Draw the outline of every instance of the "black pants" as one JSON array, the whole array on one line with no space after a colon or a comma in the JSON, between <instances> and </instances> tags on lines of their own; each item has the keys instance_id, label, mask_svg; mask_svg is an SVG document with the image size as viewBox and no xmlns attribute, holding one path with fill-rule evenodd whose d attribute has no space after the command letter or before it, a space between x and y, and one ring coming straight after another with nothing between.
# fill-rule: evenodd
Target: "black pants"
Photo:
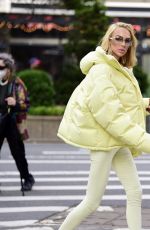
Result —
<instances>
[{"instance_id":1,"label":"black pants","mask_svg":"<svg viewBox=\"0 0 150 230\"><path fill-rule=\"evenodd\" d=\"M2 121L0 125L0 151L5 138L7 139L10 149L12 155L16 163L16 165L20 173L21 178L27 179L29 177L28 164L25 155L25 148L24 144L17 127L15 117L11 116L13 115L8 114Z\"/></svg>"}]
</instances>

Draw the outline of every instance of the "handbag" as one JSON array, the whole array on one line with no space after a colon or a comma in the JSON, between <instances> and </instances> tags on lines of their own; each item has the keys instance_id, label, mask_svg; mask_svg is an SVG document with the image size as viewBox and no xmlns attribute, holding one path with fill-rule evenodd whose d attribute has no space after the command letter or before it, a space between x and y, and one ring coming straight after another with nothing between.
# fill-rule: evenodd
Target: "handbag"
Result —
<instances>
[{"instance_id":1,"label":"handbag","mask_svg":"<svg viewBox=\"0 0 150 230\"><path fill-rule=\"evenodd\" d=\"M27 127L26 114L24 113L18 113L16 116L16 121L19 132L21 136L22 140L27 140L29 137L29 135Z\"/></svg>"}]
</instances>

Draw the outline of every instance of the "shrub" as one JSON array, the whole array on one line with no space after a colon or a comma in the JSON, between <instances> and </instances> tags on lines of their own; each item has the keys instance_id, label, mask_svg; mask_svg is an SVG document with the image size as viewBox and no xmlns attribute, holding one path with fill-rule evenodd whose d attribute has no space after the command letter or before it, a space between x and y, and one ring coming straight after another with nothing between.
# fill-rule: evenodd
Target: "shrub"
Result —
<instances>
[{"instance_id":1,"label":"shrub","mask_svg":"<svg viewBox=\"0 0 150 230\"><path fill-rule=\"evenodd\" d=\"M48 106L52 105L54 101L53 99L54 95L54 88L51 76L46 72L42 70L37 70L27 69L22 71L21 71L18 73L17 74L25 83L29 92L31 106L37 106L41 105Z\"/></svg>"},{"instance_id":2,"label":"shrub","mask_svg":"<svg viewBox=\"0 0 150 230\"><path fill-rule=\"evenodd\" d=\"M29 114L32 115L55 115L53 116L57 115L60 116L64 114L65 106L53 106L49 107L45 106L39 106L35 107L31 107L29 111Z\"/></svg>"},{"instance_id":3,"label":"shrub","mask_svg":"<svg viewBox=\"0 0 150 230\"><path fill-rule=\"evenodd\" d=\"M142 94L145 94L149 85L148 79L148 75L144 72L143 71L141 67L137 65L137 66L134 67L133 71L135 76L138 81Z\"/></svg>"},{"instance_id":4,"label":"shrub","mask_svg":"<svg viewBox=\"0 0 150 230\"><path fill-rule=\"evenodd\" d=\"M83 76L79 68L79 66L73 64L67 63L69 64L65 64L63 68L61 77L55 83L55 88L57 93L55 97L55 100L56 104L66 105L73 91L81 81L83 78Z\"/></svg>"}]
</instances>

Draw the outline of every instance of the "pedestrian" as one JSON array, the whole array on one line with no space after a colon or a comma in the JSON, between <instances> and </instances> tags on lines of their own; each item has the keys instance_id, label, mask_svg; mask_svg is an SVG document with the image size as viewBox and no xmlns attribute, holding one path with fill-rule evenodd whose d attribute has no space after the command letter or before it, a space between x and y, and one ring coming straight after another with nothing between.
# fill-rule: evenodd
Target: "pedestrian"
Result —
<instances>
[{"instance_id":1,"label":"pedestrian","mask_svg":"<svg viewBox=\"0 0 150 230\"><path fill-rule=\"evenodd\" d=\"M127 202L126 217L129 230L141 230L141 201L142 191L137 171L133 157L140 155L143 152L150 152L150 134L146 133L145 128L145 120L146 110L149 106L150 100L142 97L138 83L133 74L132 68L136 63L136 50L137 42L132 25L121 22L118 22L110 25L102 40L96 48L96 50L89 53L81 60L80 65L82 71L86 76L74 91L68 103L58 131L58 136L68 143L83 148L89 149L91 159L91 163L86 195L82 202L70 213L60 227L59 230L73 230L77 228L84 219L98 208L107 184L111 167L114 169L125 190L127 197Z\"/></svg>"},{"instance_id":2,"label":"pedestrian","mask_svg":"<svg viewBox=\"0 0 150 230\"><path fill-rule=\"evenodd\" d=\"M33 58L30 58L29 62L31 70L32 69L40 69L42 64L41 60L36 57L32 57Z\"/></svg>"},{"instance_id":3,"label":"pedestrian","mask_svg":"<svg viewBox=\"0 0 150 230\"><path fill-rule=\"evenodd\" d=\"M18 118L21 118L20 114L25 114L29 105L26 99L25 90L20 86L19 81L15 76L15 64L14 60L10 54L6 53L0 53L0 151L5 138L6 138L10 148L11 153L15 161L17 167L20 174L22 184L21 189L23 191L31 191L32 187L35 182L33 175L29 173L28 167L28 163L25 154L25 148L22 136L20 133L18 126ZM27 130L26 133L27 135Z\"/></svg>"}]
</instances>

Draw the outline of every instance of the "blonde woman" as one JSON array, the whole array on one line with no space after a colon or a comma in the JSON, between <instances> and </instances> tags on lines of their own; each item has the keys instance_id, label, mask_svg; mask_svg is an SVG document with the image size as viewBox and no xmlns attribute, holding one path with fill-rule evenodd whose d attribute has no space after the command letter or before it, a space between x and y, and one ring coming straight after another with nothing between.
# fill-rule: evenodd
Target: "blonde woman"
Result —
<instances>
[{"instance_id":1,"label":"blonde woman","mask_svg":"<svg viewBox=\"0 0 150 230\"><path fill-rule=\"evenodd\" d=\"M86 148L90 150L91 164L86 194L84 199L67 217L58 230L75 230L87 216L96 210L99 205L105 190L111 168L115 171L121 182L125 190L127 197L127 202L126 217L129 230L141 230L141 201L142 191L133 157L140 155L142 151L150 153L150 134L146 133L145 128L145 121L146 109L149 108L149 98L143 99L140 90L138 83L133 74L132 68L136 63L136 59L135 55L137 43L132 25L120 22L119 23L111 24L102 40L101 45L98 46L95 51L88 53L81 61L80 66L82 71L86 76L73 93L69 101L63 118L59 128L58 135L61 138L67 143L80 147Z\"/></svg>"}]
</instances>

